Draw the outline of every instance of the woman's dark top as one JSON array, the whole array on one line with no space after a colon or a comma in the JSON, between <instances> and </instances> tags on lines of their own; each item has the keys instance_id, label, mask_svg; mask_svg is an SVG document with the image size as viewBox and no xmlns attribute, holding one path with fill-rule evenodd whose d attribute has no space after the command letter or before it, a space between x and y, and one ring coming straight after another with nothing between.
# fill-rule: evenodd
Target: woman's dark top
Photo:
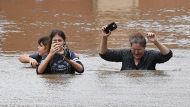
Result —
<instances>
[{"instance_id":1,"label":"woman's dark top","mask_svg":"<svg viewBox=\"0 0 190 107\"><path fill-rule=\"evenodd\" d=\"M74 74L76 70L76 69L69 64L64 58L63 55L59 54L55 54L52 59L48 64L46 68L44 73L42 74L54 74L58 73L67 74ZM83 66L83 65L79 59L74 52L71 52L70 54L70 58L78 63ZM36 70L37 74L39 74L38 71L38 66ZM84 68L83 69L84 71Z\"/></svg>"}]
</instances>

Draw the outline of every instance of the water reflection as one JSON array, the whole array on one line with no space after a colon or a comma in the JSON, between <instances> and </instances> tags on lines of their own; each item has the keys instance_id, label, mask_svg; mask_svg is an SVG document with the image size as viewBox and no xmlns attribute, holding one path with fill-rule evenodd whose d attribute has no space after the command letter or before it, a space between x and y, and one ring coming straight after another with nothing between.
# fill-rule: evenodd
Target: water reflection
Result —
<instances>
[{"instance_id":1,"label":"water reflection","mask_svg":"<svg viewBox=\"0 0 190 107\"><path fill-rule=\"evenodd\" d=\"M157 66L158 71L119 71L122 64L118 63L111 63L103 60L97 56L91 57L82 55L82 61L86 69L84 74L80 75L36 75L35 69L25 68L25 65L19 63L17 59L19 55L11 54L1 54L0 57L1 62L0 63L3 67L0 71L0 80L3 82L0 82L0 105L6 105L27 106L78 106L94 106L99 107L106 106L110 107L115 106L142 106L147 107L156 106L160 107L169 105L170 106L189 106L188 100L190 91L189 78L190 74L188 70L190 69L188 64L189 60L188 50L173 50L175 54L173 58L166 63Z\"/></svg>"}]
</instances>

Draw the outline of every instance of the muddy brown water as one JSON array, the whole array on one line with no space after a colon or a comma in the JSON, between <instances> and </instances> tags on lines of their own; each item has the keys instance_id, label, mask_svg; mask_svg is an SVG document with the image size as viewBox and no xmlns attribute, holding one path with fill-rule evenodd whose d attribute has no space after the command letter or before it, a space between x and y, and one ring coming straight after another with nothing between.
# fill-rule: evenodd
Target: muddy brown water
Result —
<instances>
[{"instance_id":1,"label":"muddy brown water","mask_svg":"<svg viewBox=\"0 0 190 107\"><path fill-rule=\"evenodd\" d=\"M43 106L88 107L190 107L190 75L189 70L190 54L190 4L189 0L128 0L118 0L114 1L108 0L0 0L0 88L0 106ZM121 63L108 62L103 60L98 56L98 52L100 40L100 27L113 21L117 22L118 28L117 30L111 33L108 44L110 48L129 48L128 36L135 31L145 32L152 31L158 35L161 42L173 50L174 56L171 60L163 64L158 64L155 71L120 71ZM80 58L85 67L85 72L80 75L36 75L35 69L30 68L28 64L20 64L17 57L22 53L26 53L31 54L37 50L37 39L42 36L47 35L55 28L62 29L66 34L69 47L80 55ZM146 48L155 48L150 42Z\"/></svg>"}]
</instances>

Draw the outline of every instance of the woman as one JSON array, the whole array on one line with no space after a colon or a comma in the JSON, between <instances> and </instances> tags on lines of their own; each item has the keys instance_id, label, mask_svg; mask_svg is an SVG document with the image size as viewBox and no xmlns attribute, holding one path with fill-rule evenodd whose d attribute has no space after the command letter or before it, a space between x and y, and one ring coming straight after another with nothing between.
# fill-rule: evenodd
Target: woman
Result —
<instances>
[{"instance_id":1,"label":"woman","mask_svg":"<svg viewBox=\"0 0 190 107\"><path fill-rule=\"evenodd\" d=\"M84 68L82 64L79 60L79 59L74 52L71 52L65 47L66 43L66 39L65 35L62 30L55 29L54 31L53 29L49 38L50 40L49 45L49 49L47 57L45 58L37 68L37 74L50 74L57 73L70 74L74 74L75 72L75 71L79 73L83 73L84 72Z\"/></svg>"}]
</instances>

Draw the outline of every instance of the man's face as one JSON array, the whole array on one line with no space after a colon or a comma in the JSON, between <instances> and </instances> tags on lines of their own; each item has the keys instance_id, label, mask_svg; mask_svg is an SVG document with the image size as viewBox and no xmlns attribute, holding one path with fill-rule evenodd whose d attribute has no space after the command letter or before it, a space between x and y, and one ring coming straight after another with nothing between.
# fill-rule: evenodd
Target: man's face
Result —
<instances>
[{"instance_id":1,"label":"man's face","mask_svg":"<svg viewBox=\"0 0 190 107\"><path fill-rule=\"evenodd\" d=\"M138 43L133 43L131 47L131 51L133 55L133 56L136 60L140 60L144 54L145 47L142 46Z\"/></svg>"}]
</instances>

